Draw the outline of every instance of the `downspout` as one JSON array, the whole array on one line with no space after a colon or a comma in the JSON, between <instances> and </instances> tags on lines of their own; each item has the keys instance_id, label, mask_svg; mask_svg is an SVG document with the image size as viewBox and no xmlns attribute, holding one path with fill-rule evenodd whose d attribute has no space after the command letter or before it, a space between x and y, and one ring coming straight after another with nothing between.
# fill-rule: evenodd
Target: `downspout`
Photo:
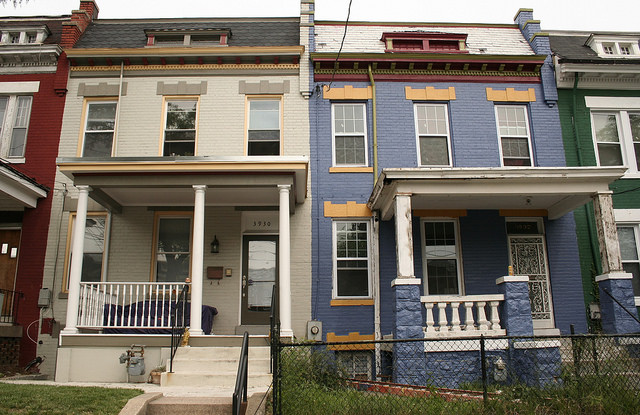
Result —
<instances>
[{"instance_id":1,"label":"downspout","mask_svg":"<svg viewBox=\"0 0 640 415\"><path fill-rule=\"evenodd\" d=\"M579 132L576 123L577 92L580 74L577 71L574 78L574 83L572 91L572 98L571 117L572 127L576 148L578 165L583 167L582 150L581 141L579 136ZM593 216L593 210L589 208L589 206L585 204L583 207L588 223L587 229L590 243L590 249L593 263L596 269L596 273L600 274L600 263L599 252L593 233L592 225L594 226L595 219Z\"/></svg>"},{"instance_id":2,"label":"downspout","mask_svg":"<svg viewBox=\"0 0 640 415\"><path fill-rule=\"evenodd\" d=\"M114 139L113 152L114 156L117 156L118 134L119 130L119 119L121 104L121 99L123 87L123 71L124 63L122 60L121 65L119 84L118 99L116 108L115 123Z\"/></svg>"},{"instance_id":3,"label":"downspout","mask_svg":"<svg viewBox=\"0 0 640 415\"><path fill-rule=\"evenodd\" d=\"M369 63L368 68L368 72L370 81L372 88L372 118L373 140L373 167L374 171L373 180L375 186L378 176L378 159L377 136L377 127L376 104L376 87L372 72L371 66Z\"/></svg>"}]
</instances>

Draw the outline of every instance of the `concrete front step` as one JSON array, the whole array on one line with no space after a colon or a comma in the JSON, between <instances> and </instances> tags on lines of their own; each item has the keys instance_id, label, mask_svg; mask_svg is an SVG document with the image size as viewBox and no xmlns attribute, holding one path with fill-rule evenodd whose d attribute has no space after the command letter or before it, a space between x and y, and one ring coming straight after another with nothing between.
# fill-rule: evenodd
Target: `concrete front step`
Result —
<instances>
[{"instance_id":1,"label":"concrete front step","mask_svg":"<svg viewBox=\"0 0 640 415\"><path fill-rule=\"evenodd\" d=\"M241 348L234 346L225 346L223 347L179 347L174 358L174 364L177 360L190 359L239 359ZM249 347L249 358L270 358L270 351L269 347Z\"/></svg>"},{"instance_id":2,"label":"concrete front step","mask_svg":"<svg viewBox=\"0 0 640 415\"><path fill-rule=\"evenodd\" d=\"M162 387L186 386L195 385L202 387L206 386L218 388L234 388L237 374L235 372L219 373L178 372L170 373L162 373L161 382ZM248 387L253 388L268 387L271 383L272 379L272 375L267 373L259 374L250 372L248 379Z\"/></svg>"},{"instance_id":3,"label":"concrete front step","mask_svg":"<svg viewBox=\"0 0 640 415\"><path fill-rule=\"evenodd\" d=\"M191 359L187 360L181 359L178 361L174 360L173 366L174 372L197 372L201 373L224 372L236 372L238 368L238 358L234 359L218 359L214 360L204 359ZM249 373L268 373L270 369L270 359L253 359L249 358Z\"/></svg>"},{"instance_id":4,"label":"concrete front step","mask_svg":"<svg viewBox=\"0 0 640 415\"><path fill-rule=\"evenodd\" d=\"M226 415L232 412L232 398L228 397L191 397L187 398L181 397L162 397L148 403L146 415L171 415L175 414L204 415Z\"/></svg>"}]
</instances>

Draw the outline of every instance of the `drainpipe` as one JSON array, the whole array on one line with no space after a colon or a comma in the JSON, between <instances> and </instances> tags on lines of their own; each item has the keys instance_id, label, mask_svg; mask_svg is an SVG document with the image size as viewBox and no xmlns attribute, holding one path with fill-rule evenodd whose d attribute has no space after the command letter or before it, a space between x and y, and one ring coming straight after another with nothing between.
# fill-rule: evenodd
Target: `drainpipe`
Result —
<instances>
[{"instance_id":1,"label":"drainpipe","mask_svg":"<svg viewBox=\"0 0 640 415\"><path fill-rule=\"evenodd\" d=\"M580 73L576 72L574 79L574 83L572 91L572 97L571 118L573 134L576 147L578 165L583 167L582 148L576 121L577 93ZM592 224L594 224L595 220L593 216L593 210L591 209L585 204L583 207L588 223L587 229L590 243L590 249L593 263L596 269L596 273L599 274L601 265L600 264L599 252L593 233Z\"/></svg>"},{"instance_id":2,"label":"drainpipe","mask_svg":"<svg viewBox=\"0 0 640 415\"><path fill-rule=\"evenodd\" d=\"M119 120L121 104L121 99L123 87L123 71L124 63L122 60L121 65L119 84L119 88L115 119L115 125L113 151L114 156L117 156L118 134L119 130Z\"/></svg>"},{"instance_id":3,"label":"drainpipe","mask_svg":"<svg viewBox=\"0 0 640 415\"><path fill-rule=\"evenodd\" d=\"M378 176L378 171L377 138L377 128L376 105L376 88L375 83L372 72L371 66L369 63L368 68L368 72L370 81L372 88L372 111L373 115L372 117L373 139L373 163L374 173L373 177L374 185L376 184Z\"/></svg>"}]
</instances>

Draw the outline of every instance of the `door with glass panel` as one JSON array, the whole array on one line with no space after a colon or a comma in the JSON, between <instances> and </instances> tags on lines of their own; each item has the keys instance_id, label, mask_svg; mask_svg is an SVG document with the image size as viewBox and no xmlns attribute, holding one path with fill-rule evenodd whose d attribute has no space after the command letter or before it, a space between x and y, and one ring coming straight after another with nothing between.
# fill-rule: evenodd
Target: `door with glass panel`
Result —
<instances>
[{"instance_id":1,"label":"door with glass panel","mask_svg":"<svg viewBox=\"0 0 640 415\"><path fill-rule=\"evenodd\" d=\"M19 230L0 230L0 323L5 322L13 323L12 308L16 274L17 268L21 231Z\"/></svg>"},{"instance_id":2,"label":"door with glass panel","mask_svg":"<svg viewBox=\"0 0 640 415\"><path fill-rule=\"evenodd\" d=\"M268 325L271 306L272 290L278 279L278 235L244 235L243 240L243 249L241 319L241 325Z\"/></svg>"},{"instance_id":3,"label":"door with glass panel","mask_svg":"<svg viewBox=\"0 0 640 415\"><path fill-rule=\"evenodd\" d=\"M510 262L515 275L525 275L529 277L529 295L534 328L554 328L552 301L550 287L545 239L540 221L507 221L507 230L509 242Z\"/></svg>"}]
</instances>

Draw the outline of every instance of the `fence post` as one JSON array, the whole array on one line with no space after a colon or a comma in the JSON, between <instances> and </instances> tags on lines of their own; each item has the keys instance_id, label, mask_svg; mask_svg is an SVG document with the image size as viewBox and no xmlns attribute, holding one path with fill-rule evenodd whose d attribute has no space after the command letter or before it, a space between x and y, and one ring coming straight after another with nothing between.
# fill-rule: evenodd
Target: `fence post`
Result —
<instances>
[{"instance_id":1,"label":"fence post","mask_svg":"<svg viewBox=\"0 0 640 415\"><path fill-rule=\"evenodd\" d=\"M484 335L481 335L480 340L480 348L481 368L482 374L483 396L483 401L486 406L488 396L487 389L487 372L486 367L485 344L485 340Z\"/></svg>"},{"instance_id":2,"label":"fence post","mask_svg":"<svg viewBox=\"0 0 640 415\"><path fill-rule=\"evenodd\" d=\"M574 371L577 382L580 376L580 352L578 349L580 344L576 338L574 337L575 333L575 328L573 324L571 324L570 329L572 349Z\"/></svg>"},{"instance_id":3,"label":"fence post","mask_svg":"<svg viewBox=\"0 0 640 415\"><path fill-rule=\"evenodd\" d=\"M592 337L592 355L594 363L594 367L596 375L596 376L600 376L599 375L598 352L597 351L596 336Z\"/></svg>"}]
</instances>

